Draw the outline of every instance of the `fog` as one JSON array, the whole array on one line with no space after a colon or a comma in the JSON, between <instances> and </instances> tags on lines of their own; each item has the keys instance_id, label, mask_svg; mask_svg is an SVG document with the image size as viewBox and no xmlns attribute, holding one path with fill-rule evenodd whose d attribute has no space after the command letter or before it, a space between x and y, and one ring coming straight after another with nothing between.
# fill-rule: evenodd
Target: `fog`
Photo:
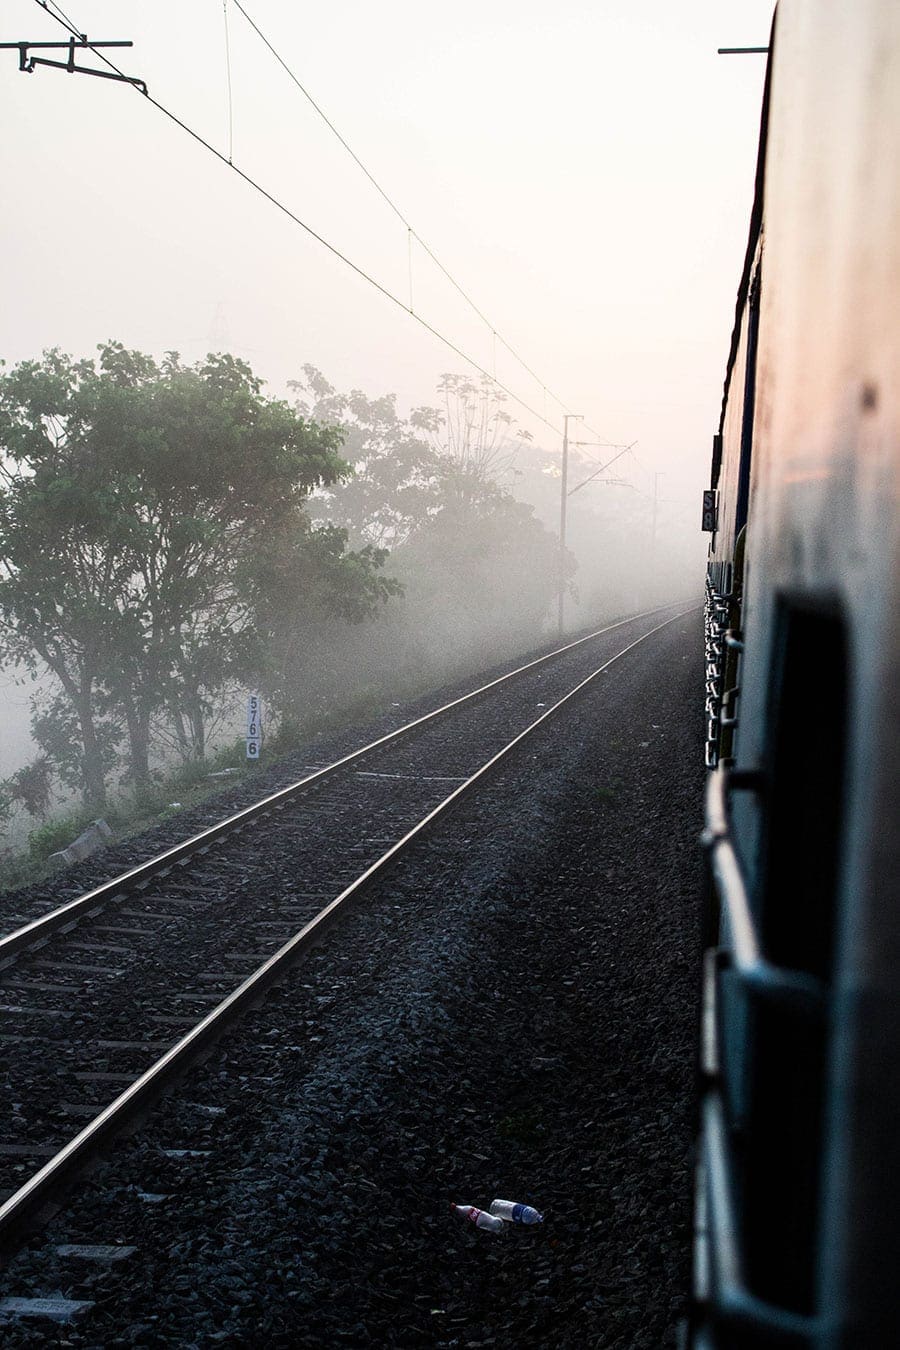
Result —
<instances>
[{"instance_id":1,"label":"fog","mask_svg":"<svg viewBox=\"0 0 900 1350\"><path fill-rule=\"evenodd\" d=\"M0 353L9 369L56 346L78 360L111 338L157 358L176 350L188 364L223 350L249 363L268 397L304 402L293 385L311 363L338 393L391 398L404 426L417 408L437 406L444 372L481 384L479 369L496 377L504 417L492 477L545 527L526 568L486 534L476 540L485 573L460 565L454 532L382 540L392 551L383 568L405 588L366 623L324 622L309 630L297 666L295 706L325 709L335 701L365 708L395 687L398 697L540 643L556 629L555 538L559 529L562 414L570 416L566 620L569 631L700 591L704 543L697 526L752 198L764 57L717 57L716 46L767 41L772 2L562 0L551 8L534 0L460 0L451 7L392 0L298 7L278 0L249 0L243 7L402 213L401 221L233 4L78 0L65 11L93 39L131 39L134 47L111 54L120 69L145 81L152 96L400 302L394 303L130 86L44 68L20 75L14 51L0 65L5 134L0 154L7 195ZM30 686L10 663L0 677L6 703L0 777L10 775L35 753L28 731ZM65 30L30 0L12 0L4 8L1 41L64 41ZM218 729L222 740L240 734L241 691L231 690L234 712ZM313 499L312 515L344 525L338 506ZM488 320L484 322L428 255L429 248ZM624 445L633 446L598 479L585 481ZM438 428L426 442L438 452L454 453ZM471 593L489 573L497 594Z\"/></svg>"}]
</instances>

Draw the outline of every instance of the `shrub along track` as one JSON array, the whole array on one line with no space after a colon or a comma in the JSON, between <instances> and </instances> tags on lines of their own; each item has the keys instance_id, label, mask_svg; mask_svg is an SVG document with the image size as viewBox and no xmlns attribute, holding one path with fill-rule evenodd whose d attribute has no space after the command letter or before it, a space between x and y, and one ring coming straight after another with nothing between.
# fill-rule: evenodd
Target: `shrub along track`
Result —
<instances>
[{"instance_id":1,"label":"shrub along track","mask_svg":"<svg viewBox=\"0 0 900 1350\"><path fill-rule=\"evenodd\" d=\"M686 958L690 922L684 899L693 886L692 742L693 619L668 627L618 664L490 788L417 850L356 914L340 945L306 963L248 1024L225 1055L217 1054L178 1097L158 1107L139 1141L121 1146L88 1205L55 1222L55 1241L137 1242L141 1269L76 1267L44 1242L8 1271L8 1293L65 1292L94 1300L94 1310L60 1335L74 1344L207 1344L215 1337L245 1344L500 1344L525 1335L535 1344L663 1345L683 1264L690 983ZM505 1191L548 1207L546 1228L502 1241L450 1225L445 1200L485 1201ZM134 1185L177 1198L157 1204L142 1198ZM10 1343L31 1333L7 1328Z\"/></svg>"}]
</instances>

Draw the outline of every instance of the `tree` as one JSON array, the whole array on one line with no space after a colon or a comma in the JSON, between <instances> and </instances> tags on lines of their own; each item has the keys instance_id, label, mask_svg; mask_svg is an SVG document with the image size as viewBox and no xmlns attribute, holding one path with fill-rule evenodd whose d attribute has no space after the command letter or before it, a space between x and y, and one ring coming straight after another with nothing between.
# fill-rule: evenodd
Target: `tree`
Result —
<instances>
[{"instance_id":1,"label":"tree","mask_svg":"<svg viewBox=\"0 0 900 1350\"><path fill-rule=\"evenodd\" d=\"M411 414L412 424L423 432L443 462L445 480L457 484L457 491L477 490L478 484L509 485L515 463L519 442L532 440L530 433L521 430L513 434L515 419L505 410L506 396L485 374L476 383L468 377L444 372L438 384L441 407L420 407Z\"/></svg>"},{"instance_id":2,"label":"tree","mask_svg":"<svg viewBox=\"0 0 900 1350\"><path fill-rule=\"evenodd\" d=\"M104 804L106 768L97 717L118 718L127 736L131 775L138 783L148 778L152 716L166 709L194 755L203 757L208 701L227 679L246 675L246 654L259 646L245 639L254 626L253 604L239 584L249 558L295 529L309 543L302 510L311 491L329 486L350 470L338 454L342 433L304 417L283 401L264 398L260 382L244 362L223 354L186 367L173 352L161 362L112 342L102 345L96 363L48 351L41 362L24 362L0 378L0 652L37 673L43 665L54 673L78 727L83 795L90 806ZM344 569L363 588L381 558L366 553L343 558Z\"/></svg>"},{"instance_id":3,"label":"tree","mask_svg":"<svg viewBox=\"0 0 900 1350\"><path fill-rule=\"evenodd\" d=\"M0 785L0 799L5 807L14 804L19 804L33 817L45 820L50 808L52 795L52 773L50 761L43 755L35 759L31 764L25 765Z\"/></svg>"},{"instance_id":4,"label":"tree","mask_svg":"<svg viewBox=\"0 0 900 1350\"><path fill-rule=\"evenodd\" d=\"M348 394L339 394L313 365L303 366L304 378L288 385L298 394L297 411L318 423L338 427L342 435L342 454L354 470L353 475L319 489L309 505L314 516L346 529L351 542L394 550L439 507L441 463L438 451L428 443L428 429L435 423L430 410L419 410L423 415L418 426L399 417L394 394L372 399L356 388Z\"/></svg>"},{"instance_id":5,"label":"tree","mask_svg":"<svg viewBox=\"0 0 900 1350\"><path fill-rule=\"evenodd\" d=\"M531 441L530 433L516 429L515 419L505 410L506 396L484 375L477 383L462 375L445 373L438 382L439 406L417 406L406 421L398 415L394 394L371 399L358 389L340 395L314 366L306 364L303 379L290 382L290 387L303 396L295 406L305 416L339 427L343 436L342 452L355 473L317 492L310 506L315 515L345 528L352 539L392 550L399 549L452 502L471 498L475 503L484 489L491 495L496 488L510 484L521 443Z\"/></svg>"},{"instance_id":6,"label":"tree","mask_svg":"<svg viewBox=\"0 0 900 1350\"><path fill-rule=\"evenodd\" d=\"M461 659L536 637L556 593L559 565L557 540L509 490L523 444L531 438L518 430L493 382L446 373L440 379L438 405L415 408L406 422L398 416L393 395L371 401L358 390L342 396L310 365L294 388L308 395L299 410L324 421L338 421L345 435L345 451L357 470L352 480L336 482L312 503L330 520L352 529L353 537L376 541L390 547L392 562L404 584L407 599L394 616L393 633L412 665L423 671L435 665L435 652L448 650ZM573 558L567 557L567 576L574 571Z\"/></svg>"},{"instance_id":7,"label":"tree","mask_svg":"<svg viewBox=\"0 0 900 1350\"><path fill-rule=\"evenodd\" d=\"M42 363L25 362L0 381L0 617L4 655L35 672L41 662L57 677L78 725L82 747L81 764L82 788L88 806L101 807L105 799L105 777L95 718L94 696L107 658L117 599L127 586L129 568L117 549L108 546L111 524L118 519L115 490L88 451L84 412L77 401L78 386L90 380L90 363L74 363L57 352L49 352Z\"/></svg>"},{"instance_id":8,"label":"tree","mask_svg":"<svg viewBox=\"0 0 900 1350\"><path fill-rule=\"evenodd\" d=\"M429 614L461 606L471 629L483 631L482 619L491 624L515 611L520 632L530 625L537 630L556 590L559 563L556 540L509 490L523 445L531 440L507 411L505 395L485 376L476 381L460 374L444 373L438 385L439 404L414 408L407 422L398 416L394 395L370 399L357 389L340 395L313 366L291 387L307 396L297 407L304 415L339 424L344 435L344 452L354 465L354 477L334 483L315 496L312 507L359 538L390 548L403 577L410 603L425 623ZM574 560L567 558L567 574L574 572Z\"/></svg>"},{"instance_id":9,"label":"tree","mask_svg":"<svg viewBox=\"0 0 900 1350\"><path fill-rule=\"evenodd\" d=\"M536 639L556 593L559 562L558 539L536 520L531 507L516 500L510 493L469 473L464 479L455 476L456 495L449 496L442 510L413 536L394 558L397 572L426 625L437 624L455 647L475 653ZM574 560L567 554L566 577L574 574Z\"/></svg>"},{"instance_id":10,"label":"tree","mask_svg":"<svg viewBox=\"0 0 900 1350\"><path fill-rule=\"evenodd\" d=\"M243 564L241 579L254 614L254 625L244 660L259 671L262 684L274 705L291 716L311 684L315 666L331 643L325 640L334 623L358 625L373 617L390 597L403 593L398 580L380 574L388 553L368 545L356 551L347 551L347 532L331 524L315 528L300 511L265 536ZM340 688L340 672L326 682L333 691Z\"/></svg>"}]
</instances>

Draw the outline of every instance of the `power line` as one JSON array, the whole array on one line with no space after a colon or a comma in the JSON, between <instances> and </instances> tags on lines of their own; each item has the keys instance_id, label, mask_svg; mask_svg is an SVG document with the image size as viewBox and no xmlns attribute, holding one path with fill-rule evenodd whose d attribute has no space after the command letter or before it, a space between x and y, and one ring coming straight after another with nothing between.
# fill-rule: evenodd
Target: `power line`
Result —
<instances>
[{"instance_id":1,"label":"power line","mask_svg":"<svg viewBox=\"0 0 900 1350\"><path fill-rule=\"evenodd\" d=\"M563 410L570 406L549 388L537 373L502 335L412 225L406 215L371 172L256 23L239 0L232 1L261 41L323 121L406 229L409 241L415 240L453 287L490 331L494 353L497 340L535 381L545 395L549 395ZM600 433L586 423L585 427L599 439L603 439Z\"/></svg>"},{"instance_id":2,"label":"power line","mask_svg":"<svg viewBox=\"0 0 900 1350\"><path fill-rule=\"evenodd\" d=\"M405 215L378 182L253 20L239 0L232 0L238 10L406 228L409 245L409 301L408 305L331 244L264 187L235 164L232 157L230 57L228 67L229 90L229 155L225 156L186 123L143 89L144 96L168 118L269 201L364 280L404 311L455 354L488 379L540 422L559 436L561 430L496 377L496 341L500 342L536 382L560 407L566 408L567 404L554 393L496 329L409 222ZM492 371L470 356L413 309L411 243L414 238L490 331L492 338ZM84 38L55 0L34 0L39 6L73 35ZM123 73L102 52L94 51L120 77ZM607 439L585 421L584 427L601 442ZM223 1L227 43L227 4Z\"/></svg>"},{"instance_id":3,"label":"power line","mask_svg":"<svg viewBox=\"0 0 900 1350\"><path fill-rule=\"evenodd\" d=\"M560 429L501 381L496 379L481 363L471 356L357 264L292 211L287 205L217 149L200 134L144 89L143 97L188 135L348 267L357 275L412 318L456 355L489 380L518 404L555 433L560 434ZM36 0L37 4L72 33L74 29L67 20L59 17L51 11L45 0ZM123 74L107 56L87 43L86 45L118 75Z\"/></svg>"},{"instance_id":4,"label":"power line","mask_svg":"<svg viewBox=\"0 0 900 1350\"><path fill-rule=\"evenodd\" d=\"M79 32L79 31L61 8L54 0L37 0L37 3L53 18L60 23L75 37L85 39L86 35Z\"/></svg>"},{"instance_id":5,"label":"power line","mask_svg":"<svg viewBox=\"0 0 900 1350\"><path fill-rule=\"evenodd\" d=\"M453 287L490 331L493 339L498 340L522 367L550 397L564 409L569 405L553 392L495 327L467 292L440 260L428 244L414 228L405 214L378 181L256 23L239 0L233 0L234 5L297 88L301 92L386 203L408 231L408 236L415 240Z\"/></svg>"},{"instance_id":6,"label":"power line","mask_svg":"<svg viewBox=\"0 0 900 1350\"><path fill-rule=\"evenodd\" d=\"M598 467L595 471L575 487L568 491L567 496L571 496L589 483L593 481L602 473L629 451L630 446L623 446L618 449L618 453L602 465Z\"/></svg>"}]
</instances>

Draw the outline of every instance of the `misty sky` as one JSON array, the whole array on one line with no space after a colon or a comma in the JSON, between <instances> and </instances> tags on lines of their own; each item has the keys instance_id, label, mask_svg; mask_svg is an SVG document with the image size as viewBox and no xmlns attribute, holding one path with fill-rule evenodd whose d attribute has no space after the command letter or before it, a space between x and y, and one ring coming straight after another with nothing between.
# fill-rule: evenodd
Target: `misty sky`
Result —
<instances>
[{"instance_id":1,"label":"misty sky","mask_svg":"<svg viewBox=\"0 0 900 1350\"><path fill-rule=\"evenodd\" d=\"M551 389L611 441L639 440L643 460L676 480L709 452L749 214L764 57L717 57L716 45L767 41L772 0L487 0L290 3L286 0L246 0L245 8L447 267ZM174 347L191 360L224 346L244 355L277 393L310 360L338 385L397 391L402 405L430 400L437 374L463 365L404 314L375 293L128 87L48 70L19 75L14 51L2 64L5 295L0 320L0 354L12 362L54 344L81 355L109 336L156 353ZM406 302L409 287L406 231L230 3L234 161ZM66 0L62 7L92 38L132 38L136 46L113 59L148 82L151 94L228 153L223 0ZM417 249L413 261L413 303L430 321L492 370L493 340ZM30 0L5 0L2 40L65 38L64 31ZM543 412L543 391L499 347L496 374ZM549 444L553 435L520 410L521 421Z\"/></svg>"},{"instance_id":2,"label":"misty sky","mask_svg":"<svg viewBox=\"0 0 900 1350\"><path fill-rule=\"evenodd\" d=\"M717 45L766 44L773 0L417 0L332 0L326 4L246 0L245 8L435 253L545 384L611 442L637 441L641 460L626 471L640 487L656 469L670 512L693 530L715 424L751 203L764 57L717 57ZM16 52L3 52L0 67L0 160L5 196L0 355L10 364L56 345L79 357L109 337L154 353L176 348L189 361L223 348L244 356L276 395L311 361L338 387L397 393L401 410L434 400L436 378L465 364L343 266L128 86L47 69L20 75ZM409 293L407 232L228 0L234 161L407 304ZM223 0L61 0L62 9L92 38L131 38L134 49L110 54L123 69L146 80L151 94L227 155L229 139ZM413 258L413 304L418 311L490 370L496 356L491 336L417 248ZM0 41L63 39L64 31L31 0L5 0L0 13ZM561 408L496 344L497 376L557 424ZM551 431L511 403L510 410L548 449L560 444Z\"/></svg>"}]
</instances>

